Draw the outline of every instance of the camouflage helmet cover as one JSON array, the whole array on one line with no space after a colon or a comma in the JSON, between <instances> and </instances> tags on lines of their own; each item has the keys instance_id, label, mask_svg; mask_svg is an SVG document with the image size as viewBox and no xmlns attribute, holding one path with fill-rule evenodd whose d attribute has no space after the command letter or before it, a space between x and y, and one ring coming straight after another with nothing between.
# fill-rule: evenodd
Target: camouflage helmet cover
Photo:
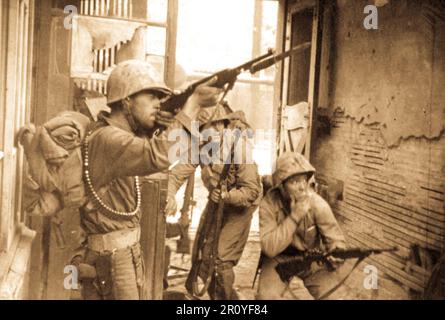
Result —
<instances>
[{"instance_id":1,"label":"camouflage helmet cover","mask_svg":"<svg viewBox=\"0 0 445 320\"><path fill-rule=\"evenodd\" d=\"M107 82L107 104L109 105L144 90L150 90L159 91L167 95L172 93L170 89L166 86L157 70L150 64L146 62L138 60L128 60L118 64L113 70L110 75Z\"/></svg>"},{"instance_id":2,"label":"camouflage helmet cover","mask_svg":"<svg viewBox=\"0 0 445 320\"><path fill-rule=\"evenodd\" d=\"M291 177L295 175L302 174L307 174L309 179L315 172L315 169L303 155L298 153L290 152L286 152L278 157L276 164L276 168L273 174L272 173L273 188L280 186L284 181Z\"/></svg>"},{"instance_id":3,"label":"camouflage helmet cover","mask_svg":"<svg viewBox=\"0 0 445 320\"><path fill-rule=\"evenodd\" d=\"M243 111L233 111L228 105L218 104L217 106L205 108L201 109L198 118L203 124L209 124L214 122L228 120L226 121L239 120L244 123L248 126L247 121L245 115Z\"/></svg>"}]
</instances>

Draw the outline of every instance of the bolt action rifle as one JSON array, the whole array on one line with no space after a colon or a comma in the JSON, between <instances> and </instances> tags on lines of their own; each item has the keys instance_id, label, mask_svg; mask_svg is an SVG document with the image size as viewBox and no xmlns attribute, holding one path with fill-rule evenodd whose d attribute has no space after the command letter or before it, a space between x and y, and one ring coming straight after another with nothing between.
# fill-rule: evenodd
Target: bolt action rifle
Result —
<instances>
[{"instance_id":1,"label":"bolt action rifle","mask_svg":"<svg viewBox=\"0 0 445 320\"><path fill-rule=\"evenodd\" d=\"M373 254L380 254L384 252L393 252L399 249L396 247L387 247L385 248L360 248L336 249L330 252L324 252L320 250L311 250L299 255L282 255L274 258L278 263L275 268L281 280L287 284L287 290L289 290L290 281L292 277L297 276L303 272L310 270L311 264L315 262L326 265L327 269L333 271L334 267L328 258L331 257L344 260L358 258L358 259L347 275L337 284L318 298L320 300L324 299L334 292L345 282L355 269L364 259Z\"/></svg>"},{"instance_id":2,"label":"bolt action rifle","mask_svg":"<svg viewBox=\"0 0 445 320\"><path fill-rule=\"evenodd\" d=\"M280 54L274 54L273 50L269 49L267 53L242 64L234 68L230 68L222 70L195 82L190 85L183 91L177 94L174 94L161 104L160 110L174 113L176 111L182 107L198 86L216 77L215 83L211 86L226 89L226 92L232 89L240 73L247 71L253 74L259 71L269 67L291 55L307 48L311 45L310 42L306 42Z\"/></svg>"},{"instance_id":3,"label":"bolt action rifle","mask_svg":"<svg viewBox=\"0 0 445 320\"><path fill-rule=\"evenodd\" d=\"M222 196L227 190L227 180L231 164L231 159L236 145L241 135L236 135L233 143L231 146L231 151L225 160L223 169L218 182L217 189L221 190L221 197L218 203L214 203L210 198L202 214L196 234L192 252L192 265L185 284L188 293L195 297L200 297L205 294L210 284L211 278L216 275L216 266L218 255L218 246L220 233L222 228L224 205L224 200ZM200 280L203 284L202 289L199 289Z\"/></svg>"},{"instance_id":4,"label":"bolt action rifle","mask_svg":"<svg viewBox=\"0 0 445 320\"><path fill-rule=\"evenodd\" d=\"M384 252L393 252L399 249L396 247L389 247L387 248L361 248L339 249L327 253L319 250L310 250L301 255L287 256L278 256L274 258L278 263L275 268L282 281L287 282L294 276L299 274L301 272L309 269L311 264L314 262L321 264L325 264L329 270L334 270L334 269L328 258L332 257L344 260L357 258L361 261L372 254L380 254Z\"/></svg>"},{"instance_id":5,"label":"bolt action rifle","mask_svg":"<svg viewBox=\"0 0 445 320\"><path fill-rule=\"evenodd\" d=\"M184 201L182 209L180 210L181 214L180 221L183 228L181 228L181 235L179 240L177 240L177 248L176 252L183 254L190 254L190 239L188 234L189 228L191 221L191 216L193 212L193 208L196 203L193 198L194 196L194 183L195 177L193 172L189 177L187 183L186 188L184 194ZM190 211L190 217L188 216Z\"/></svg>"}]
</instances>

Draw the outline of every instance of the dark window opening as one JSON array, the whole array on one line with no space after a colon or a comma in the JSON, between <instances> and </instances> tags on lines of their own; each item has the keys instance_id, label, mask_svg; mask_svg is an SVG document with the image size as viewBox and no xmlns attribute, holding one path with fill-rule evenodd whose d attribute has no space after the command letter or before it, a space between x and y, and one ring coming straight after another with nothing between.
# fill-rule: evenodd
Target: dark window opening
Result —
<instances>
[{"instance_id":1,"label":"dark window opening","mask_svg":"<svg viewBox=\"0 0 445 320\"><path fill-rule=\"evenodd\" d=\"M302 101L308 101L309 78L311 54L311 48L309 47L304 50L299 52L291 57L289 68L289 80L287 105L293 105ZM292 14L291 31L291 47L307 42L310 42L312 38L312 31L314 8L309 8Z\"/></svg>"}]
</instances>

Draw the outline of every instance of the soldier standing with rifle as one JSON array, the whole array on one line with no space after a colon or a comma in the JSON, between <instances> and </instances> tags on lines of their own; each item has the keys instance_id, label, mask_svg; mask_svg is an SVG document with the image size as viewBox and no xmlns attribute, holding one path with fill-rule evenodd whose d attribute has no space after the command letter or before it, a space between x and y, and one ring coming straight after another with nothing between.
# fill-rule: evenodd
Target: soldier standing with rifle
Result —
<instances>
[{"instance_id":1,"label":"soldier standing with rifle","mask_svg":"<svg viewBox=\"0 0 445 320\"><path fill-rule=\"evenodd\" d=\"M85 235L85 241L71 263L78 266L84 299L144 299L144 276L140 248L140 214L141 194L138 176L144 176L167 169L169 165L168 150L175 143L166 139L170 130L186 128L190 133L190 123L198 114L200 107L214 105L222 90L204 85L196 89L183 104L175 107L183 110L174 117L171 113L159 111L161 100L171 96L171 91L165 85L154 67L147 63L135 60L130 60L121 63L114 68L107 82L107 103L112 112L100 114L97 122L92 125L85 138L82 149L85 186L88 196L86 203L81 209L81 225ZM157 136L148 137L146 133L151 131L158 123L168 127Z\"/></svg>"},{"instance_id":2,"label":"soldier standing with rifle","mask_svg":"<svg viewBox=\"0 0 445 320\"><path fill-rule=\"evenodd\" d=\"M228 163L221 161L217 163L200 163L201 169L201 177L209 193L209 201L201 217L200 225L195 240L192 261L192 269L187 280L186 286L190 294L201 296L206 290L212 299L223 300L238 298L233 286L235 276L233 269L242 255L249 233L252 215L258 206L262 190L261 183L256 164L245 163L244 158L240 163ZM247 126L242 112L230 113L221 105L217 105L215 110L202 110L198 118L200 123L207 122L206 126L212 126L221 136L225 128L246 130ZM172 169L169 179L168 188L168 199L166 209L166 214L174 214L176 210L175 194L188 177L193 174L198 165L188 164L179 164ZM195 285L199 278L207 284L201 292L197 292Z\"/></svg>"},{"instance_id":3,"label":"soldier standing with rifle","mask_svg":"<svg viewBox=\"0 0 445 320\"><path fill-rule=\"evenodd\" d=\"M233 268L240 258L247 240L252 216L262 196L262 186L256 165L252 163L230 164L231 159L221 159L223 164L200 164L202 168L202 178L206 187L209 191L209 201L202 215L195 240L192 257L192 267L186 282L187 291L194 296L202 296L206 290L212 299L237 299L236 293L233 288L234 278ZM244 63L234 68L225 69L195 82L182 92L173 96L163 104L166 111L174 111L177 104L181 105L199 85L212 79L216 79L212 85L224 89L224 94L220 101L224 98L228 91L232 89L240 73L248 71L252 74L269 67L298 52L310 46L310 43L304 43L279 54L274 54L271 49L265 54ZM247 125L242 112L231 112L229 107L221 103L216 108L212 115L208 114L206 121L222 135L223 129L246 129ZM167 205L165 210L167 214L174 214L176 210L175 195L178 189L195 170L198 165L190 164L182 164L173 168L169 180ZM202 290L198 290L198 283L201 279L204 283ZM232 146L232 151L239 138L235 138L235 142Z\"/></svg>"}]
</instances>

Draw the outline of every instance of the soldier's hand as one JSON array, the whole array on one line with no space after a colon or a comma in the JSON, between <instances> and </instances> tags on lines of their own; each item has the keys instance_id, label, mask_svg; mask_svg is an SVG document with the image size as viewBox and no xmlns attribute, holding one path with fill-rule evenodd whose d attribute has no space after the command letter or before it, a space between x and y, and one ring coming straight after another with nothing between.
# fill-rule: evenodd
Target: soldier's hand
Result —
<instances>
[{"instance_id":1,"label":"soldier's hand","mask_svg":"<svg viewBox=\"0 0 445 320\"><path fill-rule=\"evenodd\" d=\"M191 97L200 107L210 107L215 105L218 103L220 94L223 92L223 89L211 86L217 81L216 77L215 77L205 83L198 86L195 90Z\"/></svg>"},{"instance_id":2,"label":"soldier's hand","mask_svg":"<svg viewBox=\"0 0 445 320\"><path fill-rule=\"evenodd\" d=\"M208 107L216 105L218 101L219 97L223 90L212 86L217 79L216 80L216 76L207 82L200 85L195 89L193 93L187 100L185 104L182 109L182 112L188 116L192 120L196 119L198 114L202 107Z\"/></svg>"},{"instance_id":3,"label":"soldier's hand","mask_svg":"<svg viewBox=\"0 0 445 320\"><path fill-rule=\"evenodd\" d=\"M327 259L333 268L333 269L337 269L338 268L343 264L345 260L340 258L337 258L332 256L328 256Z\"/></svg>"},{"instance_id":4,"label":"soldier's hand","mask_svg":"<svg viewBox=\"0 0 445 320\"><path fill-rule=\"evenodd\" d=\"M334 257L330 255L327 258L327 259L333 268L336 269L340 267L345 261L344 259ZM328 252L330 252L334 251L338 249L344 249L346 248L334 245L333 245Z\"/></svg>"},{"instance_id":5,"label":"soldier's hand","mask_svg":"<svg viewBox=\"0 0 445 320\"><path fill-rule=\"evenodd\" d=\"M215 190L214 188L210 194L210 198L213 202L218 203L220 199L221 195L221 190L217 188L215 188Z\"/></svg>"},{"instance_id":6,"label":"soldier's hand","mask_svg":"<svg viewBox=\"0 0 445 320\"><path fill-rule=\"evenodd\" d=\"M168 196L166 205L164 211L167 216L173 216L176 214L177 210L177 205L175 197L169 196Z\"/></svg>"},{"instance_id":7,"label":"soldier's hand","mask_svg":"<svg viewBox=\"0 0 445 320\"><path fill-rule=\"evenodd\" d=\"M224 199L228 196L227 195L224 191L221 195L221 190L217 188L214 188L210 194L210 198L213 202L218 203L222 197L222 199Z\"/></svg>"},{"instance_id":8,"label":"soldier's hand","mask_svg":"<svg viewBox=\"0 0 445 320\"><path fill-rule=\"evenodd\" d=\"M291 216L293 220L297 223L298 223L309 213L310 207L310 199L311 195L307 191L298 197L291 195L291 203L290 207L291 211Z\"/></svg>"},{"instance_id":9,"label":"soldier's hand","mask_svg":"<svg viewBox=\"0 0 445 320\"><path fill-rule=\"evenodd\" d=\"M167 127L175 121L174 114L166 111L158 111L156 114L156 122L161 125Z\"/></svg>"}]
</instances>

